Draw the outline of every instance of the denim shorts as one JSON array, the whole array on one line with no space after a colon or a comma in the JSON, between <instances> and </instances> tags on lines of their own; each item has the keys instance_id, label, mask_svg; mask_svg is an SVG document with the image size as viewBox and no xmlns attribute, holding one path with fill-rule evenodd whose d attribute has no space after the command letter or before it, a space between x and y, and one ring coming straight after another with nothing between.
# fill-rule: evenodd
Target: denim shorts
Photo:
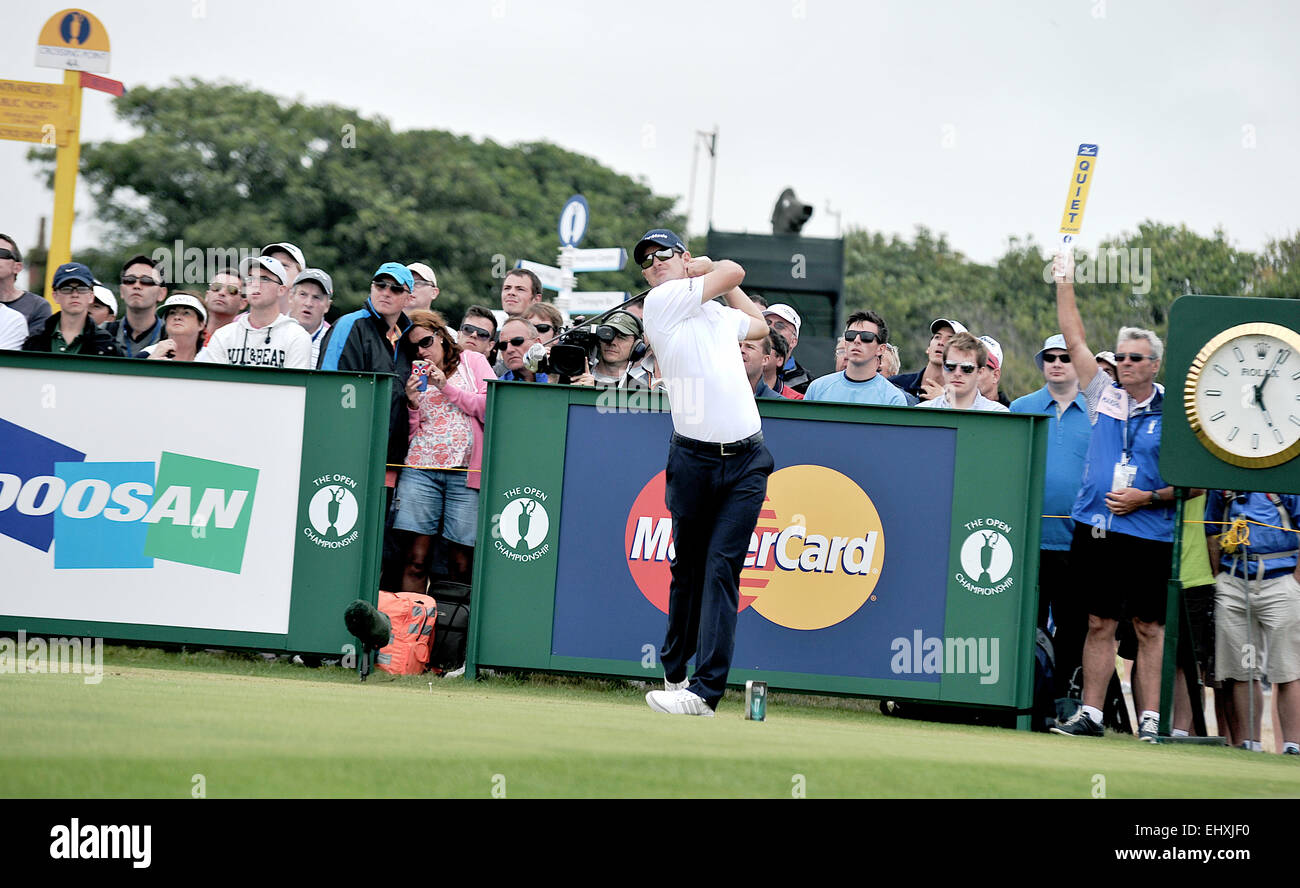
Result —
<instances>
[{"instance_id":1,"label":"denim shorts","mask_svg":"<svg viewBox=\"0 0 1300 888\"><path fill-rule=\"evenodd\" d=\"M467 486L467 471L404 468L401 472L392 505L395 529L431 536L440 534L448 541L470 547L475 545L478 517L478 491Z\"/></svg>"}]
</instances>

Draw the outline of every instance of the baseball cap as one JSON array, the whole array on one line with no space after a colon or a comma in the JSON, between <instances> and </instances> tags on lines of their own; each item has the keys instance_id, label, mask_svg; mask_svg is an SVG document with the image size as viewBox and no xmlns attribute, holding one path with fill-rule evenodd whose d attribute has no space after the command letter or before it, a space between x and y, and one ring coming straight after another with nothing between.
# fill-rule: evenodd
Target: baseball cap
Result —
<instances>
[{"instance_id":1,"label":"baseball cap","mask_svg":"<svg viewBox=\"0 0 1300 888\"><path fill-rule=\"evenodd\" d=\"M983 335L977 338L985 344L988 351L989 363L993 369L999 369L1003 361L1003 354L1001 346L992 336Z\"/></svg>"},{"instance_id":2,"label":"baseball cap","mask_svg":"<svg viewBox=\"0 0 1300 888\"><path fill-rule=\"evenodd\" d=\"M1113 366L1117 366L1117 364L1114 352L1108 351L1100 351L1094 356L1097 361L1102 361L1110 364Z\"/></svg>"},{"instance_id":3,"label":"baseball cap","mask_svg":"<svg viewBox=\"0 0 1300 888\"><path fill-rule=\"evenodd\" d=\"M653 250L669 248L682 252L686 252L686 246L679 236L670 230L666 229L653 229L646 232L634 247L633 254L634 261L639 264L647 253Z\"/></svg>"},{"instance_id":4,"label":"baseball cap","mask_svg":"<svg viewBox=\"0 0 1300 888\"><path fill-rule=\"evenodd\" d=\"M69 282L79 282L91 287L95 286L95 278L89 267L82 263L70 262L59 266L56 270L53 279L53 287L56 289Z\"/></svg>"},{"instance_id":5,"label":"baseball cap","mask_svg":"<svg viewBox=\"0 0 1300 888\"><path fill-rule=\"evenodd\" d=\"M607 319L603 323L621 333L638 337L642 335L640 322L632 315L624 311L616 311Z\"/></svg>"},{"instance_id":6,"label":"baseball cap","mask_svg":"<svg viewBox=\"0 0 1300 888\"><path fill-rule=\"evenodd\" d=\"M437 282L436 277L433 271L427 264L418 263L411 263L406 266L413 274L419 276L422 280L427 281L437 287Z\"/></svg>"},{"instance_id":7,"label":"baseball cap","mask_svg":"<svg viewBox=\"0 0 1300 888\"><path fill-rule=\"evenodd\" d=\"M414 287L414 279L412 273L407 267L395 262L384 262L372 276L372 280L382 275L387 275L406 287L408 291L412 291Z\"/></svg>"},{"instance_id":8,"label":"baseball cap","mask_svg":"<svg viewBox=\"0 0 1300 888\"><path fill-rule=\"evenodd\" d=\"M157 313L160 318L165 318L168 312L173 308L181 307L193 309L198 315L202 323L206 323L207 317L207 312L200 299L189 293L178 292L173 294L157 309Z\"/></svg>"},{"instance_id":9,"label":"baseball cap","mask_svg":"<svg viewBox=\"0 0 1300 888\"><path fill-rule=\"evenodd\" d=\"M1045 340L1042 348L1036 353L1034 360L1040 372L1044 365L1043 356L1046 351L1056 349L1069 351L1063 335L1058 333L1051 336Z\"/></svg>"},{"instance_id":10,"label":"baseball cap","mask_svg":"<svg viewBox=\"0 0 1300 888\"><path fill-rule=\"evenodd\" d=\"M279 260L272 257L263 255L263 256L245 258L240 264L239 268L241 277L245 278L249 276L254 266L261 266L274 275L283 284L288 282L288 271Z\"/></svg>"},{"instance_id":11,"label":"baseball cap","mask_svg":"<svg viewBox=\"0 0 1300 888\"><path fill-rule=\"evenodd\" d=\"M798 336L801 326L801 319L798 313L790 306L784 303L780 303L769 306L761 311L764 316L771 314L781 318L793 325Z\"/></svg>"},{"instance_id":12,"label":"baseball cap","mask_svg":"<svg viewBox=\"0 0 1300 888\"><path fill-rule=\"evenodd\" d=\"M290 254L301 268L306 266L304 256L300 248L293 244L285 242L269 244L262 248L261 255L265 256L270 251L281 250Z\"/></svg>"},{"instance_id":13,"label":"baseball cap","mask_svg":"<svg viewBox=\"0 0 1300 888\"><path fill-rule=\"evenodd\" d=\"M306 268L297 275L293 282L294 286L305 281L312 281L316 282L322 286L327 296L332 299L333 293L332 277L319 268Z\"/></svg>"},{"instance_id":14,"label":"baseball cap","mask_svg":"<svg viewBox=\"0 0 1300 888\"><path fill-rule=\"evenodd\" d=\"M933 321L930 327L932 336L939 331L937 330L942 326L948 326L953 330L954 334L959 333L970 332L964 325L957 321L945 318L938 318Z\"/></svg>"},{"instance_id":15,"label":"baseball cap","mask_svg":"<svg viewBox=\"0 0 1300 888\"><path fill-rule=\"evenodd\" d=\"M97 282L93 286L93 296L94 300L99 301L111 309L113 317L116 317L117 311L117 305L116 298L109 287Z\"/></svg>"}]
</instances>

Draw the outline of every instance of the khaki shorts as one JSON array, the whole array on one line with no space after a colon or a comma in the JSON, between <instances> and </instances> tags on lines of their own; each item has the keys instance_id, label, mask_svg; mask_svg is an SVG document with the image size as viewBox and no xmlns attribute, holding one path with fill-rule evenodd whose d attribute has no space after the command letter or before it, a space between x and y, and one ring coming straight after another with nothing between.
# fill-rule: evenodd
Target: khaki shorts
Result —
<instances>
[{"instance_id":1,"label":"khaki shorts","mask_svg":"<svg viewBox=\"0 0 1300 888\"><path fill-rule=\"evenodd\" d=\"M1266 676L1272 683L1281 684L1300 679L1300 587L1292 573L1258 582L1221 572L1215 579L1215 678L1245 681L1250 678L1250 664L1253 659L1255 677ZM1250 617L1247 621L1247 587L1249 591Z\"/></svg>"}]
</instances>

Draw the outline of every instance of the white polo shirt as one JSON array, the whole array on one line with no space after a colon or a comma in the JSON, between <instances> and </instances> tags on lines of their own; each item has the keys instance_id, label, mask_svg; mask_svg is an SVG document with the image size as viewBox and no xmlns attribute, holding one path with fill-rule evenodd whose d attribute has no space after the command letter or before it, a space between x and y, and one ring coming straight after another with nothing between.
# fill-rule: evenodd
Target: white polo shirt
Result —
<instances>
[{"instance_id":1,"label":"white polo shirt","mask_svg":"<svg viewBox=\"0 0 1300 888\"><path fill-rule=\"evenodd\" d=\"M702 279L688 278L666 282L652 289L645 298L643 324L660 372L667 388L675 432L686 437L707 442L728 443L748 438L761 430L761 422L737 343L747 337L751 318L742 311L710 301L702 304Z\"/></svg>"}]
</instances>

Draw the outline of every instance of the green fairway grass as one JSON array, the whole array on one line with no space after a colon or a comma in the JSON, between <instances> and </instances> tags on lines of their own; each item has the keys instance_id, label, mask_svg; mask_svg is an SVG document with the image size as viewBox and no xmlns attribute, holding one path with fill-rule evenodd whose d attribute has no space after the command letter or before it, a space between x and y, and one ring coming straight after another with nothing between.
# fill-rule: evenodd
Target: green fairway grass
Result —
<instances>
[{"instance_id":1,"label":"green fairway grass","mask_svg":"<svg viewBox=\"0 0 1300 888\"><path fill-rule=\"evenodd\" d=\"M765 724L743 720L740 694L730 692L714 719L663 716L646 708L643 689L621 682L499 675L480 682L376 674L362 685L353 670L309 668L233 655L108 648L102 683L87 685L79 675L0 675L0 795L8 797L189 797L198 786L207 797L674 797L1044 797L1091 798L1103 780L1106 797L1300 797L1300 768L1295 759L1217 748L1143 744L1119 735L1092 740L901 720L881 716L868 702L773 696Z\"/></svg>"}]
</instances>

